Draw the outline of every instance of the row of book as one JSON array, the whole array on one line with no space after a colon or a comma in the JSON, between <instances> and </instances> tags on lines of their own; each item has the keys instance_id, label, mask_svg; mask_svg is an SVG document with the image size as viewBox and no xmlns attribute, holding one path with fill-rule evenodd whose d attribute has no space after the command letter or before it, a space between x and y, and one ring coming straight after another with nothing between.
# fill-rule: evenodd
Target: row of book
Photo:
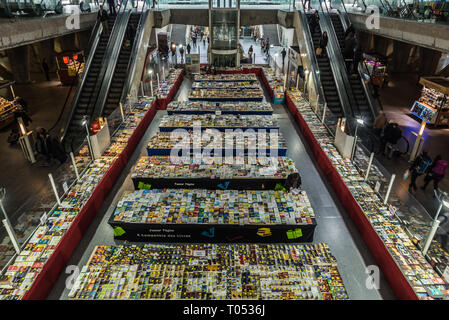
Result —
<instances>
[{"instance_id":1,"label":"row of book","mask_svg":"<svg viewBox=\"0 0 449 320\"><path fill-rule=\"evenodd\" d=\"M212 114L192 115L176 114L178 115L164 116L160 123L160 127L181 128L193 128L197 127L206 128L243 128L241 129L250 128L278 128L278 123L276 118L271 115L216 115Z\"/></svg>"},{"instance_id":2,"label":"row of book","mask_svg":"<svg viewBox=\"0 0 449 320\"><path fill-rule=\"evenodd\" d=\"M301 300L346 300L348 296L337 268L335 259L325 243L295 245L229 244L225 245L211 244L160 245L156 244L117 246L97 246L87 264L76 281L69 294L70 299L164 299L169 300L188 299L211 300L238 299Z\"/></svg>"},{"instance_id":3,"label":"row of book","mask_svg":"<svg viewBox=\"0 0 449 320\"><path fill-rule=\"evenodd\" d=\"M74 186L70 189L60 205L48 215L43 224L39 226L14 261L8 268L0 285L0 300L19 300L31 287L43 267L55 250L59 242L70 227L72 223L87 201L106 172L124 149L127 141L153 102L153 98L143 98L133 109L126 118L125 122L118 131L116 136L113 137L111 146L113 150L107 149L105 155L97 159L90 164L87 169Z\"/></svg>"},{"instance_id":4,"label":"row of book","mask_svg":"<svg viewBox=\"0 0 449 320\"><path fill-rule=\"evenodd\" d=\"M158 132L150 138L146 148L153 149L171 149L175 147L179 148L192 150L194 146L202 149L206 148L227 149L249 150L268 149L287 149L285 139L281 133L276 129L268 130L262 135L257 133L257 131L252 134L239 134L220 132L216 132L209 129L194 134L192 130L186 131L182 135L170 132Z\"/></svg>"},{"instance_id":5,"label":"row of book","mask_svg":"<svg viewBox=\"0 0 449 320\"><path fill-rule=\"evenodd\" d=\"M194 77L194 81L211 81L228 82L226 81L235 82L246 82L250 81L254 82L258 82L258 77L254 74L218 74L214 75L210 74L196 74Z\"/></svg>"},{"instance_id":6,"label":"row of book","mask_svg":"<svg viewBox=\"0 0 449 320\"><path fill-rule=\"evenodd\" d=\"M238 102L228 102L218 103L202 101L173 101L168 104L167 109L168 112L179 112L177 113L186 112L207 112L214 113L221 112L219 113L234 112L273 112L271 104L264 102L244 102L246 103Z\"/></svg>"},{"instance_id":7,"label":"row of book","mask_svg":"<svg viewBox=\"0 0 449 320\"><path fill-rule=\"evenodd\" d=\"M264 190L232 190L172 189L138 190L127 194L118 203L113 215L113 222L136 223L148 223L165 224L170 223L193 224L214 224L255 225L284 224L293 225L313 223L314 213L305 191L293 193L284 191Z\"/></svg>"},{"instance_id":8,"label":"row of book","mask_svg":"<svg viewBox=\"0 0 449 320\"><path fill-rule=\"evenodd\" d=\"M434 271L432 267L426 260L419 249L415 246L411 239L395 215L386 204L384 205L382 199L364 179L355 166L349 159L344 159L337 150L329 133L313 111L310 105L302 96L298 91L291 91L289 94L302 116L309 126L318 142L323 150L327 155L356 200L377 233L383 242L417 295L421 299L427 299L449 297L449 292L444 280Z\"/></svg>"},{"instance_id":9,"label":"row of book","mask_svg":"<svg viewBox=\"0 0 449 320\"><path fill-rule=\"evenodd\" d=\"M298 172L294 163L289 157L278 157L276 158L253 156L232 157L223 159L223 163L216 163L216 158L201 157L197 163L195 157L179 157L179 164L171 156L141 156L132 170L131 178L181 178L188 179L197 178L230 179L242 178L261 179L277 178L286 179L290 174Z\"/></svg>"}]
</instances>

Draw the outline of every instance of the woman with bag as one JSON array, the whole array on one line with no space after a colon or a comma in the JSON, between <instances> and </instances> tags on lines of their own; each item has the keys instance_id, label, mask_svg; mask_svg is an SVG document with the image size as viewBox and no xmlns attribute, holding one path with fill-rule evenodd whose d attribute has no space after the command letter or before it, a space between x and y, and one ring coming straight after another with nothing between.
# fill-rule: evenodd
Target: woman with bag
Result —
<instances>
[{"instance_id":1,"label":"woman with bag","mask_svg":"<svg viewBox=\"0 0 449 320\"><path fill-rule=\"evenodd\" d=\"M434 185L434 190L438 190L438 185L440 181L444 178L446 171L447 168L449 164L447 161L443 160L441 155L437 155L432 165L430 172L431 173L427 175L425 179L425 183L423 187L420 189L425 190L428 184L432 181L433 181Z\"/></svg>"},{"instance_id":2,"label":"woman with bag","mask_svg":"<svg viewBox=\"0 0 449 320\"><path fill-rule=\"evenodd\" d=\"M319 46L316 51L317 56L321 56L326 49L328 41L328 38L327 33L328 32L324 31L320 39Z\"/></svg>"}]
</instances>

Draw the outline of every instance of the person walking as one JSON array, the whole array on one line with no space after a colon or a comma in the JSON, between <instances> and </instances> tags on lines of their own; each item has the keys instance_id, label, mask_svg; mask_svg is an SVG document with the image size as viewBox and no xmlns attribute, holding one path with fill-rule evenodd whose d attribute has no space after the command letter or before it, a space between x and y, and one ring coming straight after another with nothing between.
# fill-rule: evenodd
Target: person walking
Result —
<instances>
[{"instance_id":1,"label":"person walking","mask_svg":"<svg viewBox=\"0 0 449 320\"><path fill-rule=\"evenodd\" d=\"M265 48L266 55L269 56L270 45L270 41L268 37L267 38Z\"/></svg>"},{"instance_id":2,"label":"person walking","mask_svg":"<svg viewBox=\"0 0 449 320\"><path fill-rule=\"evenodd\" d=\"M253 46L251 45L248 51L248 55L249 57L250 63L252 63L253 55Z\"/></svg>"},{"instance_id":3,"label":"person walking","mask_svg":"<svg viewBox=\"0 0 449 320\"><path fill-rule=\"evenodd\" d=\"M50 143L50 153L53 158L59 160L61 165L62 164L68 159L66 158L68 158L63 146L62 145L59 138L54 137L50 137L49 141Z\"/></svg>"},{"instance_id":4,"label":"person walking","mask_svg":"<svg viewBox=\"0 0 449 320\"><path fill-rule=\"evenodd\" d=\"M416 158L412 163L412 164L409 169L411 178L410 184L408 189L411 194L413 190L416 191L417 189L416 183L416 179L420 176L428 172L429 169L432 164L432 159L428 156L426 151L423 151L422 154L417 157Z\"/></svg>"},{"instance_id":5,"label":"person walking","mask_svg":"<svg viewBox=\"0 0 449 320\"><path fill-rule=\"evenodd\" d=\"M102 25L103 31L107 35L109 35L108 16L107 12L105 11L103 7L103 3L102 5L101 3L100 8L97 14L97 20L99 20L100 21Z\"/></svg>"},{"instance_id":6,"label":"person walking","mask_svg":"<svg viewBox=\"0 0 449 320\"><path fill-rule=\"evenodd\" d=\"M449 164L447 160L442 160L442 156L441 155L437 155L432 165L431 170L428 174L425 179L425 183L421 188L424 192L428 185L432 180L434 185L434 190L438 190L438 186L440 181L444 178L446 171L447 168Z\"/></svg>"},{"instance_id":7,"label":"person walking","mask_svg":"<svg viewBox=\"0 0 449 320\"><path fill-rule=\"evenodd\" d=\"M115 1L113 0L108 0L108 4L111 16L112 15L116 15Z\"/></svg>"},{"instance_id":8,"label":"person walking","mask_svg":"<svg viewBox=\"0 0 449 320\"><path fill-rule=\"evenodd\" d=\"M196 33L194 33L192 37L193 47L196 47L196 43L197 39Z\"/></svg>"},{"instance_id":9,"label":"person walking","mask_svg":"<svg viewBox=\"0 0 449 320\"><path fill-rule=\"evenodd\" d=\"M187 54L190 54L191 48L190 43L188 43L186 48L187 50Z\"/></svg>"},{"instance_id":10,"label":"person walking","mask_svg":"<svg viewBox=\"0 0 449 320\"><path fill-rule=\"evenodd\" d=\"M262 53L265 52L265 40L262 36L261 40L260 44L261 42L261 51Z\"/></svg>"},{"instance_id":11,"label":"person walking","mask_svg":"<svg viewBox=\"0 0 449 320\"><path fill-rule=\"evenodd\" d=\"M181 46L179 50L181 57L181 63L185 62L184 61L184 48Z\"/></svg>"},{"instance_id":12,"label":"person walking","mask_svg":"<svg viewBox=\"0 0 449 320\"><path fill-rule=\"evenodd\" d=\"M27 112L29 111L28 109L28 105L26 101L20 96L16 96L14 100L14 103L20 105L26 113Z\"/></svg>"},{"instance_id":13,"label":"person walking","mask_svg":"<svg viewBox=\"0 0 449 320\"><path fill-rule=\"evenodd\" d=\"M285 61L286 53L287 53L285 49L285 46L281 52L282 58L282 69L284 72Z\"/></svg>"},{"instance_id":14,"label":"person walking","mask_svg":"<svg viewBox=\"0 0 449 320\"><path fill-rule=\"evenodd\" d=\"M47 63L45 56L42 61L42 68L43 70L47 81L50 81L49 71L49 67Z\"/></svg>"},{"instance_id":15,"label":"person walking","mask_svg":"<svg viewBox=\"0 0 449 320\"><path fill-rule=\"evenodd\" d=\"M46 164L43 166L47 166L51 165L52 160L51 145L51 138L44 128L37 128L36 131L37 136L35 144L37 152L42 155L45 159Z\"/></svg>"},{"instance_id":16,"label":"person walking","mask_svg":"<svg viewBox=\"0 0 449 320\"><path fill-rule=\"evenodd\" d=\"M206 45L206 35L203 35L202 38L204 48Z\"/></svg>"},{"instance_id":17,"label":"person walking","mask_svg":"<svg viewBox=\"0 0 449 320\"><path fill-rule=\"evenodd\" d=\"M349 36L355 37L355 30L353 24L351 23L345 32L344 37L347 38Z\"/></svg>"}]
</instances>

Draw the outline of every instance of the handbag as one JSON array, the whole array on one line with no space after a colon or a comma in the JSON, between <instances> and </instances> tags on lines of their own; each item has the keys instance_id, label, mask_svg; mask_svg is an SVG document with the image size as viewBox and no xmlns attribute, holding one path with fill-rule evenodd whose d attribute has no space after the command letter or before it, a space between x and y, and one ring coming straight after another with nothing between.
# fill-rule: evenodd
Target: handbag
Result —
<instances>
[{"instance_id":1,"label":"handbag","mask_svg":"<svg viewBox=\"0 0 449 320\"><path fill-rule=\"evenodd\" d=\"M403 178L405 180L407 180L409 176L410 172L411 171L407 169L404 173Z\"/></svg>"},{"instance_id":2,"label":"handbag","mask_svg":"<svg viewBox=\"0 0 449 320\"><path fill-rule=\"evenodd\" d=\"M316 50L316 55L319 55L317 56L321 55L322 51L322 48L320 47L319 46Z\"/></svg>"}]
</instances>

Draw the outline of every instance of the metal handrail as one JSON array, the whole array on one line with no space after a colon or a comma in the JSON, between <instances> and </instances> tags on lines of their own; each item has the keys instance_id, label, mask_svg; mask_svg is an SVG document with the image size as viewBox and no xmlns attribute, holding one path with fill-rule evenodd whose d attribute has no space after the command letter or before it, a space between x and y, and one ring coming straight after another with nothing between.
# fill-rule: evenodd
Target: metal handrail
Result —
<instances>
[{"instance_id":1,"label":"metal handrail","mask_svg":"<svg viewBox=\"0 0 449 320\"><path fill-rule=\"evenodd\" d=\"M84 87L86 78L91 66L92 61L95 54L102 31L102 27L101 22L97 21L91 34L88 46L87 47L90 52L87 52L87 61L86 61L81 81L78 86L72 101L69 116L62 135L61 141L65 140L68 128L69 128L71 121L78 103L79 98Z\"/></svg>"},{"instance_id":2,"label":"metal handrail","mask_svg":"<svg viewBox=\"0 0 449 320\"><path fill-rule=\"evenodd\" d=\"M305 46L309 57L313 75L312 79L313 79L321 103L325 103L325 97L324 90L322 86L320 77L318 64L314 49L311 44L313 41L311 33L309 28L308 23L307 15L305 14L304 3L300 0L300 10L298 10L299 14L301 18L302 25L305 38Z\"/></svg>"},{"instance_id":3,"label":"metal handrail","mask_svg":"<svg viewBox=\"0 0 449 320\"><path fill-rule=\"evenodd\" d=\"M341 71L344 67L344 63L338 59L342 58L340 50L337 53L335 49L339 47L338 41L330 19L329 12L325 13L321 3L322 0L319 0L319 6L322 11L319 11L320 19L320 26L323 31L327 31L328 37L330 44L326 48L329 58L334 57L336 63L330 63L336 87L338 93L345 117L349 120L354 114L352 107L355 103L352 99L352 91L349 85L349 80L344 78L343 74ZM350 121L346 121L349 133L353 128L353 123ZM340 52L340 57L338 55ZM348 94L349 91L351 94Z\"/></svg>"},{"instance_id":4,"label":"metal handrail","mask_svg":"<svg viewBox=\"0 0 449 320\"><path fill-rule=\"evenodd\" d=\"M124 3L123 12L118 12L118 16L116 22L114 26L115 28L113 33L111 33L110 40L114 39L109 50L107 50L104 58L108 58L108 63L106 64L102 79L100 90L97 96L92 114L90 119L101 116L110 88L115 70L121 50L127 27L128 22L131 14L131 10L126 11L128 0L124 0L123 3ZM108 45L109 48L109 42Z\"/></svg>"},{"instance_id":5,"label":"metal handrail","mask_svg":"<svg viewBox=\"0 0 449 320\"><path fill-rule=\"evenodd\" d=\"M128 92L132 82L133 76L135 72L137 59L137 55L138 49L142 43L145 23L147 19L149 12L149 8L143 13L146 6L146 2L143 3L142 9L138 27L138 33L135 38L133 46L131 53L131 58L128 64L127 69L127 74L128 76L122 91L122 94L120 98L120 103L124 103L127 97L127 92Z\"/></svg>"}]
</instances>

